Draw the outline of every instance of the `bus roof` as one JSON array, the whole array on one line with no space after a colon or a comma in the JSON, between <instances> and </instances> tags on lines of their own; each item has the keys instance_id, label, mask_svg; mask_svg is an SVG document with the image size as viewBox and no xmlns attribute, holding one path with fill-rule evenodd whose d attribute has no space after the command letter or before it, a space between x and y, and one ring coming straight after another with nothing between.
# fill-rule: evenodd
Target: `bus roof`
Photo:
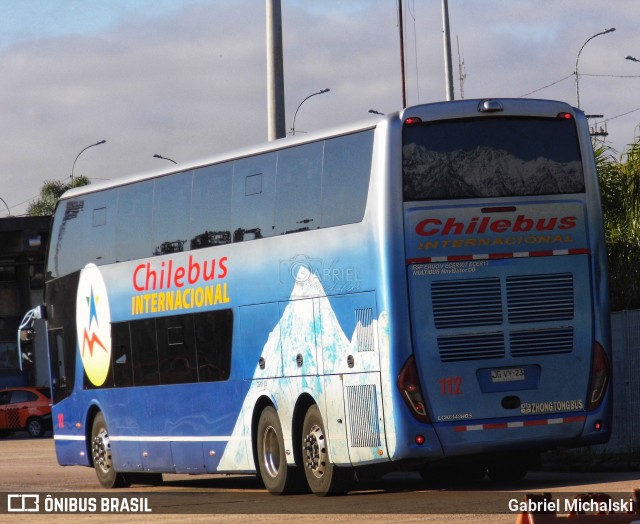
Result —
<instances>
[{"instance_id":1,"label":"bus roof","mask_svg":"<svg viewBox=\"0 0 640 524\"><path fill-rule=\"evenodd\" d=\"M398 112L382 117L377 117L355 123L347 124L324 130L307 133L303 136L289 136L284 138L236 149L206 157L176 164L172 169L160 168L139 173L127 175L113 180L73 188L65 192L59 200L63 200L81 195L130 184L140 181L187 171L208 165L212 165L235 159L251 156L297 145L321 140L335 136L344 135L376 127L379 122L386 119L397 118Z\"/></svg>"}]
</instances>

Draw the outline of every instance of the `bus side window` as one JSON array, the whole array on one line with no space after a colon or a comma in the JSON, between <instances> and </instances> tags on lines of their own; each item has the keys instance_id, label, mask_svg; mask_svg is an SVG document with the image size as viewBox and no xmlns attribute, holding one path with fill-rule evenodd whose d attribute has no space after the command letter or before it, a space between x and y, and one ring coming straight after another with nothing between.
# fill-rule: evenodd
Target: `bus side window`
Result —
<instances>
[{"instance_id":1,"label":"bus side window","mask_svg":"<svg viewBox=\"0 0 640 524\"><path fill-rule=\"evenodd\" d=\"M118 193L118 207L116 217L116 261L120 262L153 256L154 252L152 228L152 213L153 181L151 180L121 187Z\"/></svg>"},{"instance_id":2,"label":"bus side window","mask_svg":"<svg viewBox=\"0 0 640 524\"><path fill-rule=\"evenodd\" d=\"M220 310L194 315L194 324L195 340L197 351L199 382L204 382L228 380L230 372L233 325L233 314L231 310Z\"/></svg>"},{"instance_id":3,"label":"bus side window","mask_svg":"<svg viewBox=\"0 0 640 524\"><path fill-rule=\"evenodd\" d=\"M194 175L191 202L191 211L189 228L190 250L231 243L231 196L233 168L233 162L227 162L222 164L204 167L195 171Z\"/></svg>"},{"instance_id":4,"label":"bus side window","mask_svg":"<svg viewBox=\"0 0 640 524\"><path fill-rule=\"evenodd\" d=\"M155 181L154 193L153 216L154 240L154 255L161 255L189 250L188 238L189 230L189 215L191 200L192 172L178 174L159 178Z\"/></svg>"},{"instance_id":5,"label":"bus side window","mask_svg":"<svg viewBox=\"0 0 640 524\"><path fill-rule=\"evenodd\" d=\"M320 204L323 142L315 142L295 148L284 149L278 153L275 217L275 234L279 235L320 228Z\"/></svg>"},{"instance_id":6,"label":"bus side window","mask_svg":"<svg viewBox=\"0 0 640 524\"><path fill-rule=\"evenodd\" d=\"M119 322L117 323L112 323L112 369L115 387L126 387L133 386L133 365L131 351L130 322Z\"/></svg>"},{"instance_id":7,"label":"bus side window","mask_svg":"<svg viewBox=\"0 0 640 524\"><path fill-rule=\"evenodd\" d=\"M322 227L328 227L361 222L364 216L368 192L373 148L373 130L329 139L325 143L322 183Z\"/></svg>"},{"instance_id":8,"label":"bus side window","mask_svg":"<svg viewBox=\"0 0 640 524\"><path fill-rule=\"evenodd\" d=\"M273 236L274 231L275 183L275 175L277 152L273 152L240 159L235 162L234 173L232 215L232 242L239 242Z\"/></svg>"},{"instance_id":9,"label":"bus side window","mask_svg":"<svg viewBox=\"0 0 640 524\"><path fill-rule=\"evenodd\" d=\"M161 317L156 320L160 374L160 384L189 383L197 382L196 352L193 337L192 314Z\"/></svg>"},{"instance_id":10,"label":"bus side window","mask_svg":"<svg viewBox=\"0 0 640 524\"><path fill-rule=\"evenodd\" d=\"M133 357L134 386L158 385L160 383L155 321L154 319L144 319L130 322L131 342L131 350Z\"/></svg>"}]
</instances>

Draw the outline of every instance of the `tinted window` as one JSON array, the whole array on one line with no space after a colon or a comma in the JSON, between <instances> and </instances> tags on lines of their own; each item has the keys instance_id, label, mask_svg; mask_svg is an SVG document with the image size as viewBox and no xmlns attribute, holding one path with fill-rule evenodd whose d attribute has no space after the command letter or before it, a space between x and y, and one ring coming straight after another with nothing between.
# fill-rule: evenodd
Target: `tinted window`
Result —
<instances>
[{"instance_id":1,"label":"tinted window","mask_svg":"<svg viewBox=\"0 0 640 524\"><path fill-rule=\"evenodd\" d=\"M576 193L585 191L580 152L575 123L572 119L512 118L486 118L437 122L416 126L405 126L403 133L403 156L404 192L406 200L488 197Z\"/></svg>"},{"instance_id":2,"label":"tinted window","mask_svg":"<svg viewBox=\"0 0 640 524\"><path fill-rule=\"evenodd\" d=\"M117 193L113 191L103 191L85 196L85 202L86 210L82 217L85 233L83 245L78 247L83 255L83 267L88 263L93 263L97 265L109 264L115 262L115 221L117 202Z\"/></svg>"},{"instance_id":3,"label":"tinted window","mask_svg":"<svg viewBox=\"0 0 640 524\"><path fill-rule=\"evenodd\" d=\"M154 249L154 255L160 255L179 252L189 249L188 239L192 184L192 174L188 172L163 177L156 179L154 191L154 209L153 213L155 234Z\"/></svg>"},{"instance_id":4,"label":"tinted window","mask_svg":"<svg viewBox=\"0 0 640 524\"><path fill-rule=\"evenodd\" d=\"M194 249L231 243L231 195L233 168L233 162L223 164L210 166L198 170L194 172L190 225L190 248Z\"/></svg>"},{"instance_id":5,"label":"tinted window","mask_svg":"<svg viewBox=\"0 0 640 524\"><path fill-rule=\"evenodd\" d=\"M231 310L222 310L197 315L193 315L195 338L197 353L199 381L202 382L228 380L230 373L233 326L233 315Z\"/></svg>"},{"instance_id":6,"label":"tinted window","mask_svg":"<svg viewBox=\"0 0 640 524\"><path fill-rule=\"evenodd\" d=\"M197 382L197 374L196 353L193 330L192 315L177 315L168 317L161 317L156 320L156 326L158 338L158 351L160 371L160 384L168 384Z\"/></svg>"},{"instance_id":7,"label":"tinted window","mask_svg":"<svg viewBox=\"0 0 640 524\"><path fill-rule=\"evenodd\" d=\"M275 213L275 234L283 234L320 228L321 204L320 198L323 150L323 141L283 150L278 153L277 174L277 191Z\"/></svg>"},{"instance_id":8,"label":"tinted window","mask_svg":"<svg viewBox=\"0 0 640 524\"><path fill-rule=\"evenodd\" d=\"M367 131L325 141L322 187L322 227L327 227L360 222L363 218L366 205L371 167L373 142L373 131Z\"/></svg>"},{"instance_id":9,"label":"tinted window","mask_svg":"<svg viewBox=\"0 0 640 524\"><path fill-rule=\"evenodd\" d=\"M136 320L130 323L131 340L134 380L134 385L155 385L160 383L159 374L158 355L155 322L153 319Z\"/></svg>"},{"instance_id":10,"label":"tinted window","mask_svg":"<svg viewBox=\"0 0 640 524\"><path fill-rule=\"evenodd\" d=\"M112 353L111 351L113 380L115 387L125 387L133 385L133 361L131 351L130 326L128 322L122 322L118 323L112 323ZM109 377L107 377L107 382L109 381Z\"/></svg>"},{"instance_id":11,"label":"tinted window","mask_svg":"<svg viewBox=\"0 0 640 524\"><path fill-rule=\"evenodd\" d=\"M116 246L116 258L119 262L152 256L154 252L154 237L152 228L153 180L124 186L118 191L118 204L116 233L117 237Z\"/></svg>"},{"instance_id":12,"label":"tinted window","mask_svg":"<svg viewBox=\"0 0 640 524\"><path fill-rule=\"evenodd\" d=\"M49 248L48 277L55 278L76 271L82 267L81 257L78 253L78 248L84 244L84 230L83 226L85 206L84 197L63 201L57 208L53 226L53 232Z\"/></svg>"},{"instance_id":13,"label":"tinted window","mask_svg":"<svg viewBox=\"0 0 640 524\"><path fill-rule=\"evenodd\" d=\"M232 210L232 230L233 242L238 242L272 236L274 227L275 175L277 152L241 159L235 162Z\"/></svg>"}]
</instances>

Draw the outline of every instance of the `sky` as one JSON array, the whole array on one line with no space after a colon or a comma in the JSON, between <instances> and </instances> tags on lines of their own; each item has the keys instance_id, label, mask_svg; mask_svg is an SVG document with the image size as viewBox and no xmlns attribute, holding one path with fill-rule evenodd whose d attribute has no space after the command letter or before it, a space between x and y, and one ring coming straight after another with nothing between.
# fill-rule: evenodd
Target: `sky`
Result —
<instances>
[{"instance_id":1,"label":"sky","mask_svg":"<svg viewBox=\"0 0 640 524\"><path fill-rule=\"evenodd\" d=\"M25 214L29 203L37 198L45 180L69 181L72 173L98 181L174 166L154 153L184 163L267 141L266 0L0 0L0 217ZM591 121L608 132L607 141L620 155L640 132L640 63L625 59L626 55L640 59L640 0L448 0L455 98L510 97L549 98L577 104L575 68L580 47L592 36L615 26L616 31L594 37L582 49L578 63L580 107L589 115L604 115ZM369 109L389 114L402 108L402 98L397 0L281 0L282 9L286 126L289 131L297 106L309 95L327 87L331 91L308 99L297 113L296 134L372 118ZM403 0L407 104L412 105L446 99L442 29L441 0ZM104 139L106 143L83 150L87 147Z\"/></svg>"}]
</instances>

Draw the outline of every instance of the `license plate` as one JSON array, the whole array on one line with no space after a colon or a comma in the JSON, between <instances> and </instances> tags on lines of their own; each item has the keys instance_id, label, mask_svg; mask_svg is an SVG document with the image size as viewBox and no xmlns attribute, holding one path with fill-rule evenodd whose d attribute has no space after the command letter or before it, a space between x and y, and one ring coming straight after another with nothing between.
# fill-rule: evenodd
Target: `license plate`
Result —
<instances>
[{"instance_id":1,"label":"license plate","mask_svg":"<svg viewBox=\"0 0 640 524\"><path fill-rule=\"evenodd\" d=\"M491 370L491 379L493 383L503 382L520 381L525 381L525 369L521 367L519 368L507 368L497 369Z\"/></svg>"}]
</instances>

